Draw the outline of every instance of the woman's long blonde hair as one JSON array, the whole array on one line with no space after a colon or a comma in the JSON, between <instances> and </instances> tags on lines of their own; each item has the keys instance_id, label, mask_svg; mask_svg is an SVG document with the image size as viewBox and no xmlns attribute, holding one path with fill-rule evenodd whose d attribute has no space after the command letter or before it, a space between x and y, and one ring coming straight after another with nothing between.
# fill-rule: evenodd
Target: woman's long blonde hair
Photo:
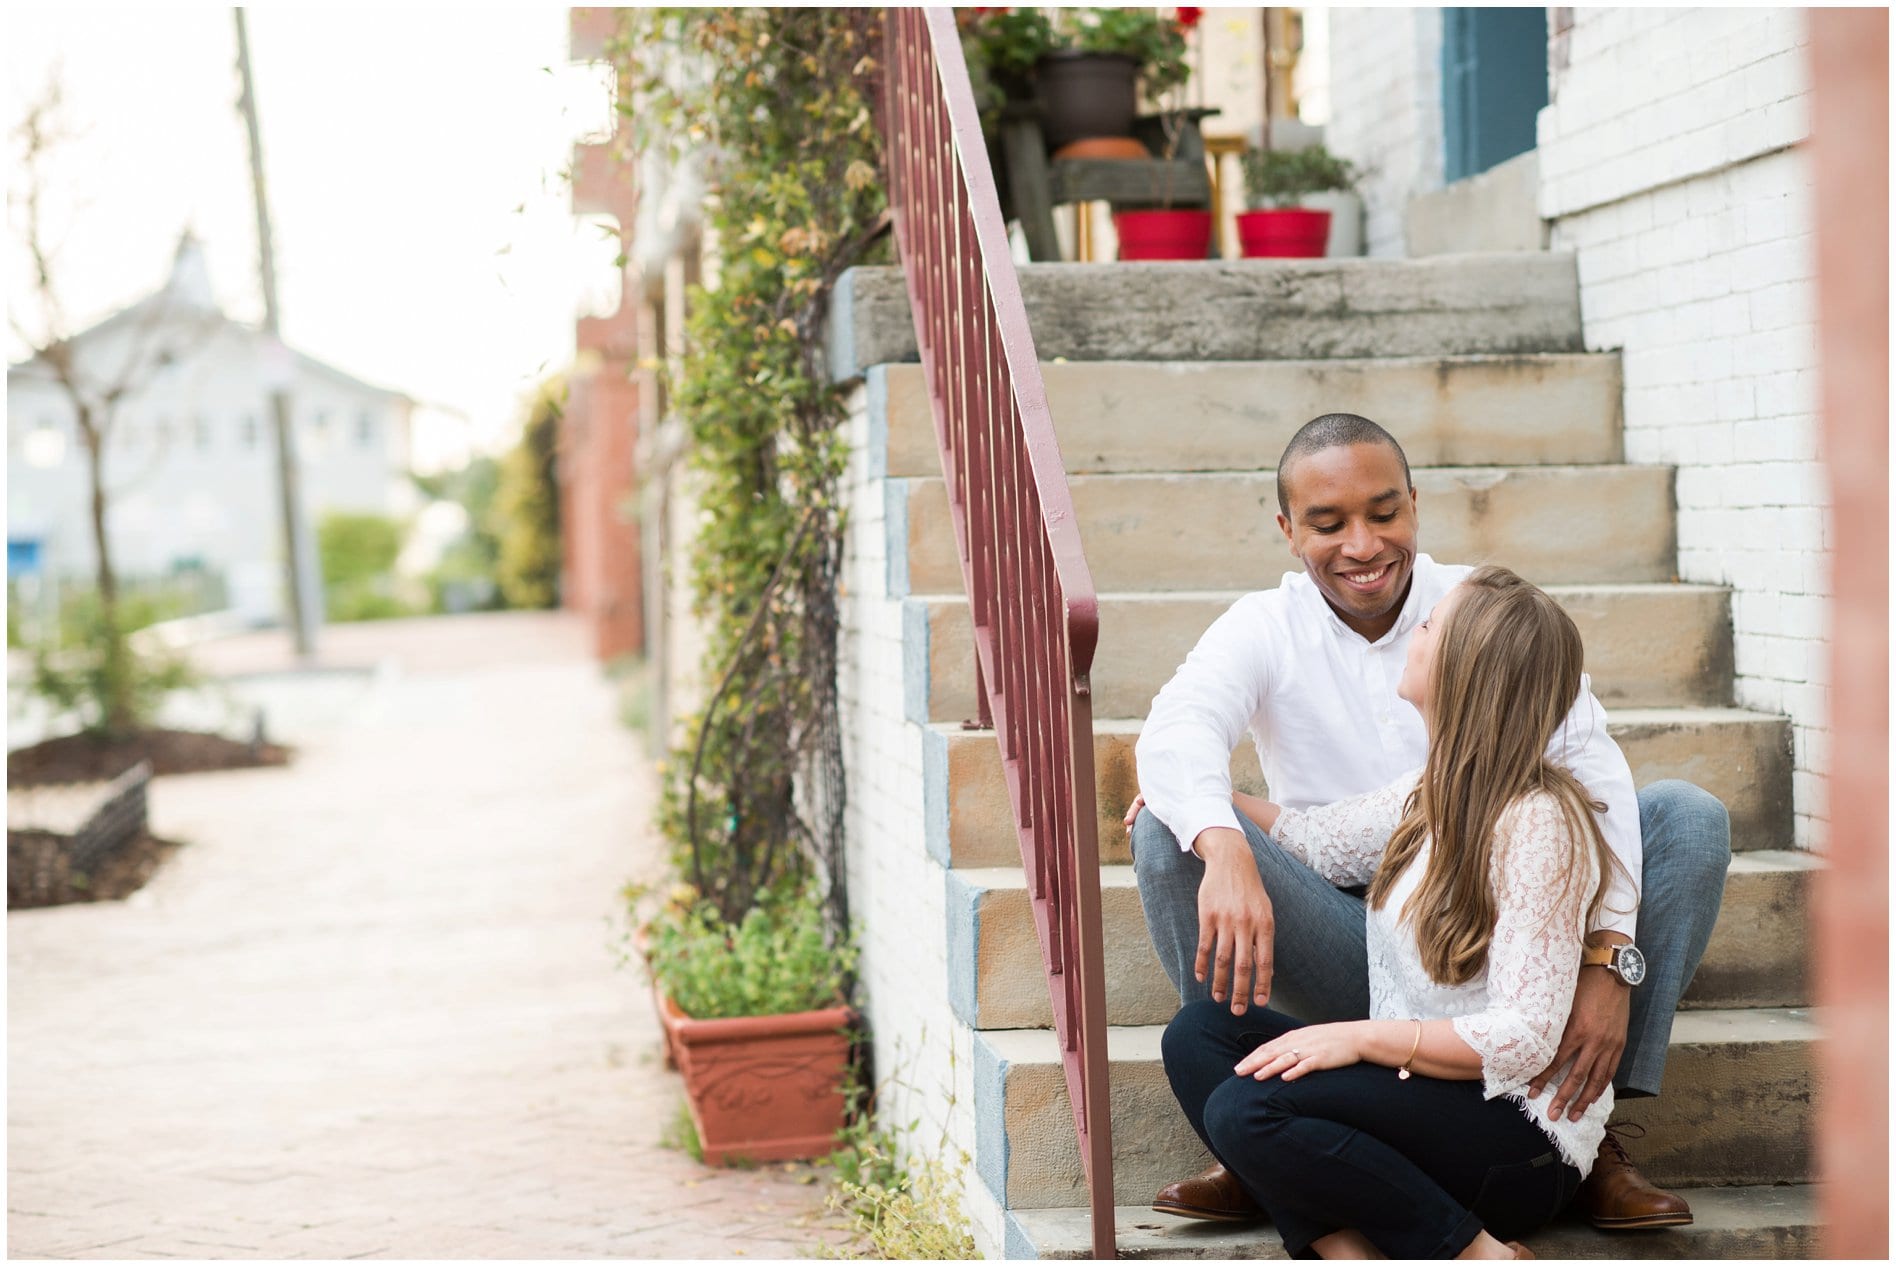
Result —
<instances>
[{"instance_id":1,"label":"woman's long blonde hair","mask_svg":"<svg viewBox=\"0 0 1896 1267\"><path fill-rule=\"evenodd\" d=\"M1441 628L1429 677L1430 742L1426 764L1366 897L1371 908L1380 910L1393 886L1427 841L1433 841L1424 876L1400 914L1412 917L1423 965L1433 980L1448 985L1465 984L1483 971L1498 912L1490 878L1497 827L1510 806L1537 790L1552 793L1563 810L1574 849L1567 882L1583 881L1597 860L1597 880L1585 903L1589 927L1600 910L1610 869L1619 865L1602 837L1593 811L1603 809L1569 771L1546 760L1546 749L1580 693L1583 643L1571 618L1547 594L1504 567L1480 566L1462 584L1463 593Z\"/></svg>"}]
</instances>

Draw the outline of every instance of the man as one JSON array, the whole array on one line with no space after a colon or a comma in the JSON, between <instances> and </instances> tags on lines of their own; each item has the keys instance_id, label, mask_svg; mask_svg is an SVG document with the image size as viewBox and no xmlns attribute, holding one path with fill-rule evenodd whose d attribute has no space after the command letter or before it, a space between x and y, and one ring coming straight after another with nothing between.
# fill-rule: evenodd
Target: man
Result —
<instances>
[{"instance_id":1,"label":"man","mask_svg":"<svg viewBox=\"0 0 1896 1267\"><path fill-rule=\"evenodd\" d=\"M1390 433L1356 414L1328 414L1301 427L1278 464L1279 525L1304 572L1240 600L1214 623L1155 701L1136 747L1143 808L1131 828L1135 873L1154 946L1183 1003L1209 997L1242 1011L1265 1003L1310 1022L1366 1017L1369 1005L1362 896L1337 890L1283 851L1230 804L1229 755L1246 730L1256 744L1272 800L1293 807L1327 803L1378 788L1424 761L1427 736L1418 713L1395 695L1411 634L1432 606L1471 569L1442 565L1417 551L1418 506L1405 455ZM1668 780L1635 793L1626 760L1606 732L1606 716L1584 680L1581 695L1549 751L1605 803L1601 830L1627 873L1610 884L1557 1054L1528 1090L1554 1085L1549 1109L1578 1118L1612 1081L1620 1100L1658 1093L1674 1011L1716 923L1730 852L1728 816L1719 801L1690 784ZM1577 1202L1596 1226L1620 1229L1690 1224L1688 1204L1646 1182L1610 1134ZM1161 1189L1154 1208L1189 1217L1244 1221L1259 1213L1234 1176L1219 1167Z\"/></svg>"}]
</instances>

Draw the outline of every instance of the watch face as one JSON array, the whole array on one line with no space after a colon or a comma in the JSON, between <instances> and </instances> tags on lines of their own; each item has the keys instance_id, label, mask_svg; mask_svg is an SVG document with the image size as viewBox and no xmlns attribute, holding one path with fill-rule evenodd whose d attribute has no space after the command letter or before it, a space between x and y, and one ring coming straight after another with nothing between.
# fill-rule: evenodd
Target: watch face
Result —
<instances>
[{"instance_id":1,"label":"watch face","mask_svg":"<svg viewBox=\"0 0 1896 1267\"><path fill-rule=\"evenodd\" d=\"M1642 952L1631 944L1618 948L1616 955L1618 973L1627 984L1635 986L1642 982L1646 974L1646 963Z\"/></svg>"}]
</instances>

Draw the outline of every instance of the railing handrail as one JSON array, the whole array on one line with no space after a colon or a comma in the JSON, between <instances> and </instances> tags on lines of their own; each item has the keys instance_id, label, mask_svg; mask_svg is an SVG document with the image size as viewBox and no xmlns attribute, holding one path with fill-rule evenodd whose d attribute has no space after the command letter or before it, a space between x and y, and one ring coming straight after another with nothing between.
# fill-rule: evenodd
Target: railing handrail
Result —
<instances>
[{"instance_id":1,"label":"railing handrail","mask_svg":"<svg viewBox=\"0 0 1896 1267\"><path fill-rule=\"evenodd\" d=\"M1079 540L1077 522L969 78L951 10L886 9L885 124L891 211L936 428L957 544L974 624L978 708L999 743L1037 927L1090 1201L1095 1257L1114 1257L1110 1114L1108 1097L1103 950L1089 677L1098 636L1098 600Z\"/></svg>"}]
</instances>

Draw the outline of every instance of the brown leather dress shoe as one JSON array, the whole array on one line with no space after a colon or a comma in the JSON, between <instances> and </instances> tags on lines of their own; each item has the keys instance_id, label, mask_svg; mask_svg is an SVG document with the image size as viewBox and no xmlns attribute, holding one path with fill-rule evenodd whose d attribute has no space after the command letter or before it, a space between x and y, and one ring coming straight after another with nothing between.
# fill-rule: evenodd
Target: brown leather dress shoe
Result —
<instances>
[{"instance_id":1,"label":"brown leather dress shoe","mask_svg":"<svg viewBox=\"0 0 1896 1267\"><path fill-rule=\"evenodd\" d=\"M1263 1219L1263 1213L1233 1174L1221 1164L1214 1164L1210 1169L1196 1176L1166 1185L1155 1197L1153 1208L1157 1211L1187 1218L1232 1222L1248 1222Z\"/></svg>"},{"instance_id":2,"label":"brown leather dress shoe","mask_svg":"<svg viewBox=\"0 0 1896 1267\"><path fill-rule=\"evenodd\" d=\"M1593 1226L1605 1230L1636 1230L1688 1225L1694 1221L1689 1206L1682 1198L1656 1187L1640 1174L1616 1133L1626 1133L1624 1127L1616 1126L1603 1139L1595 1164L1577 1194L1577 1206Z\"/></svg>"}]
</instances>

